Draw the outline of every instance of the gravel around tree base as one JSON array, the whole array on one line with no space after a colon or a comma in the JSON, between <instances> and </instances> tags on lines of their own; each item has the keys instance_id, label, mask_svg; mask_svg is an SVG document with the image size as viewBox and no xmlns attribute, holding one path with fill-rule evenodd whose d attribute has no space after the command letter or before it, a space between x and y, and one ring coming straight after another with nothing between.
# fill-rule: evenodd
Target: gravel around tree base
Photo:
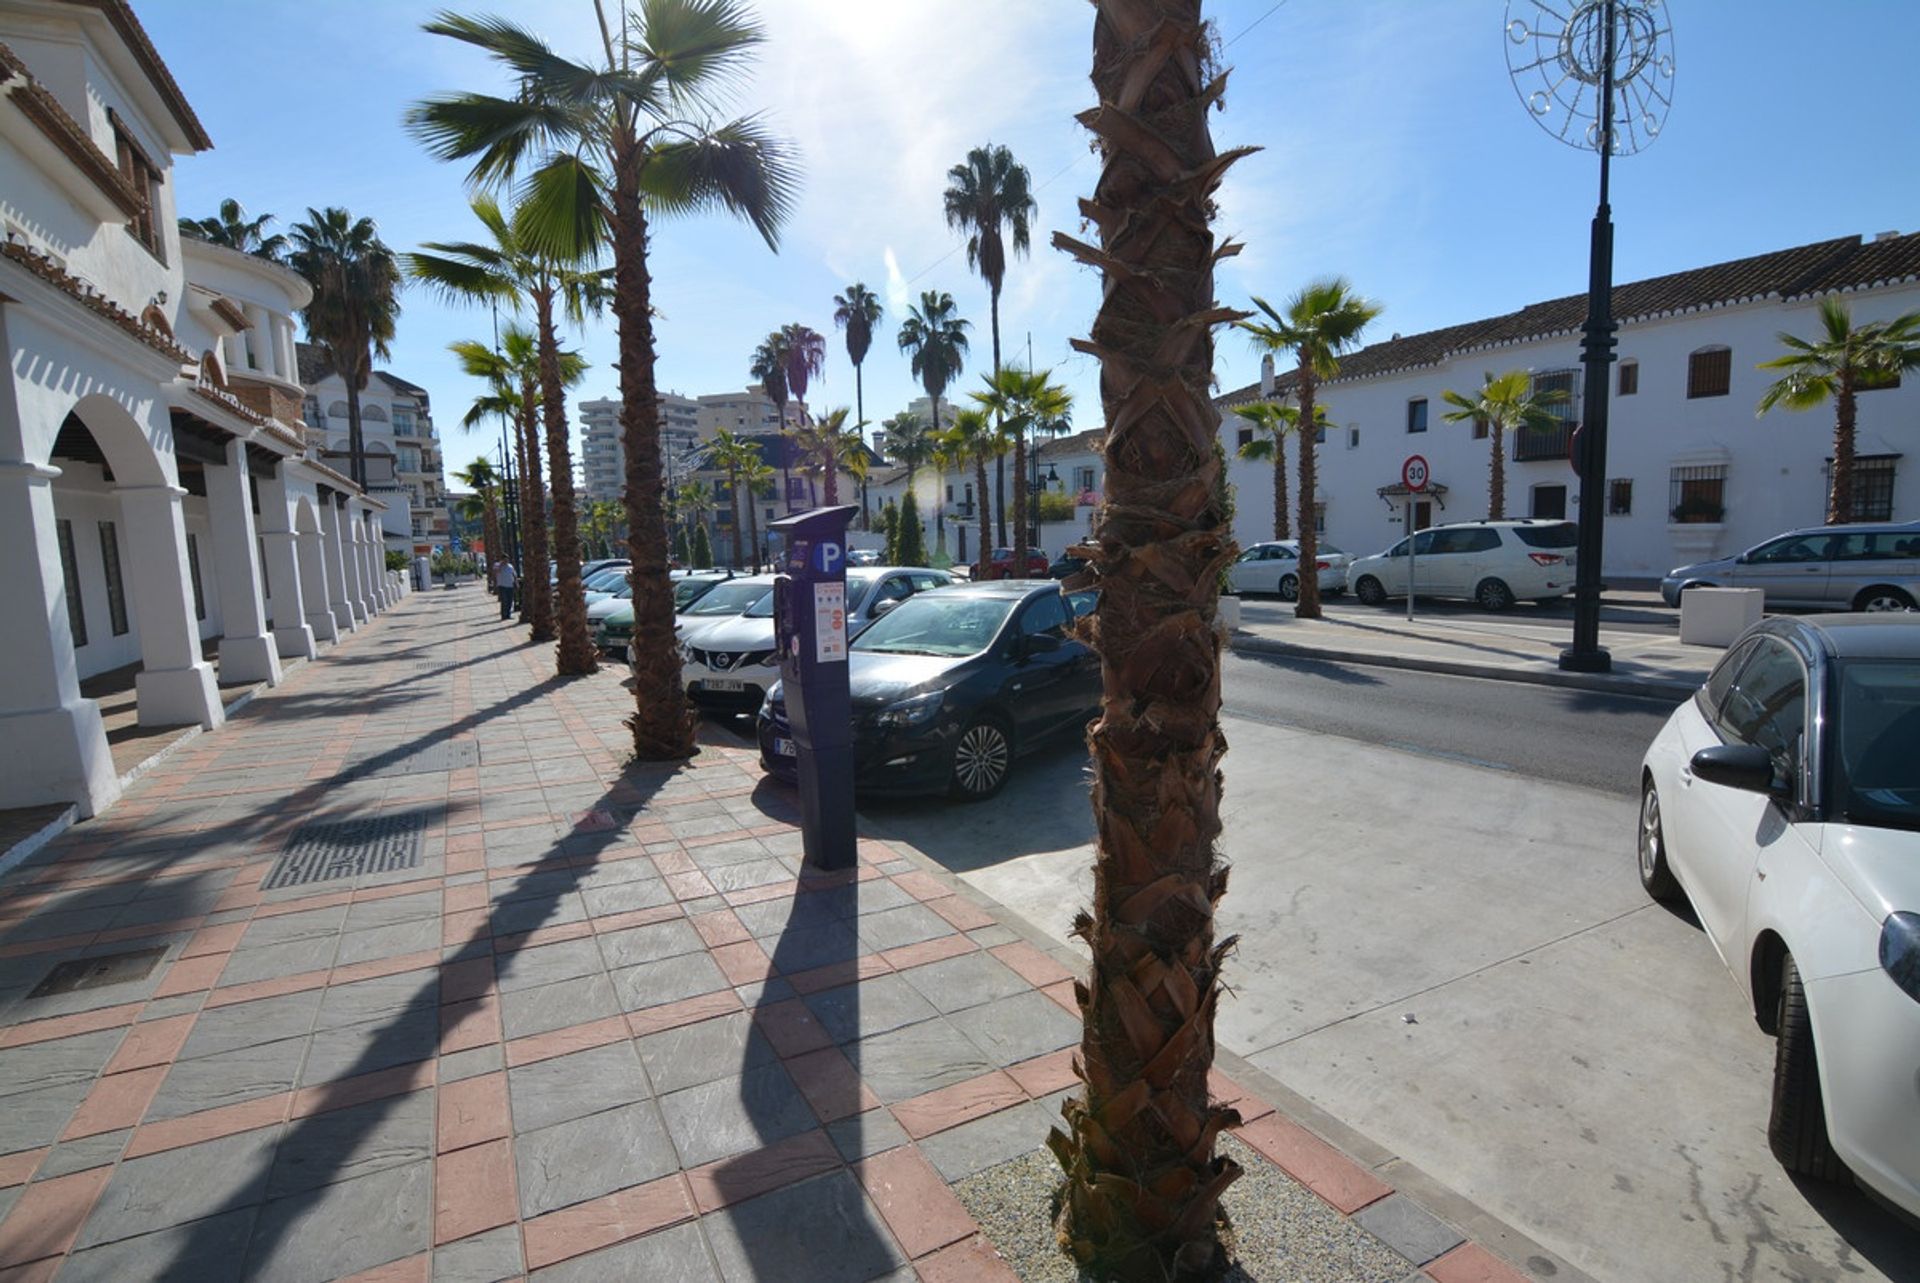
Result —
<instances>
[{"instance_id":1,"label":"gravel around tree base","mask_svg":"<svg viewBox=\"0 0 1920 1283\"><path fill-rule=\"evenodd\" d=\"M1228 1283L1399 1283L1415 1267L1360 1226L1345 1218L1266 1159L1233 1137L1222 1137L1221 1148L1246 1170L1221 1200L1232 1226L1227 1238L1233 1265L1225 1276ZM1058 1163L1048 1151L1037 1150L964 1179L952 1188L988 1239L1025 1283L1098 1283L1091 1275L1082 1273L1057 1244L1049 1215L1052 1196L1061 1177Z\"/></svg>"}]
</instances>

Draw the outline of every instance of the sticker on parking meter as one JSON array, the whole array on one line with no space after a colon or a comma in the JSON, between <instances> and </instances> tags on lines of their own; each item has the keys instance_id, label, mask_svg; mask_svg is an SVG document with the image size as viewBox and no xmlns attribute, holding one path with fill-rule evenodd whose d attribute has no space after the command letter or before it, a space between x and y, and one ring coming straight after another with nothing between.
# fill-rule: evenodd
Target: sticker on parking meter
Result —
<instances>
[{"instance_id":1,"label":"sticker on parking meter","mask_svg":"<svg viewBox=\"0 0 1920 1283\"><path fill-rule=\"evenodd\" d=\"M845 662L847 658L847 646L845 620L845 587L843 583L821 583L814 586L816 662Z\"/></svg>"}]
</instances>

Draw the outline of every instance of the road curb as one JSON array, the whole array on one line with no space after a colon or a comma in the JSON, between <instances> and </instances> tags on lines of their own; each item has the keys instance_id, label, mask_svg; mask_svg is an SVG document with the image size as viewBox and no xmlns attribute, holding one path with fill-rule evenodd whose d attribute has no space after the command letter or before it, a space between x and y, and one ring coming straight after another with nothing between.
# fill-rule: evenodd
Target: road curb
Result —
<instances>
[{"instance_id":1,"label":"road curb","mask_svg":"<svg viewBox=\"0 0 1920 1283\"><path fill-rule=\"evenodd\" d=\"M1642 697L1683 699L1698 689L1698 682L1628 677L1609 674L1586 674L1368 652L1351 652L1284 642L1262 637L1231 634L1228 645L1237 652L1463 676Z\"/></svg>"}]
</instances>

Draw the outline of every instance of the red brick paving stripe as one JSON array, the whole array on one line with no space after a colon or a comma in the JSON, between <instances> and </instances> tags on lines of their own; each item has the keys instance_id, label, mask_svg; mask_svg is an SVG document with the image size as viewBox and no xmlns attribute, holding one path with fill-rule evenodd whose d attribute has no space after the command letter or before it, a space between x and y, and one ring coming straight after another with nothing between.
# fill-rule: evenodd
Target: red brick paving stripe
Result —
<instances>
[{"instance_id":1,"label":"red brick paving stripe","mask_svg":"<svg viewBox=\"0 0 1920 1283\"><path fill-rule=\"evenodd\" d=\"M46 1147L0 1156L0 1189L9 1188L26 1183L49 1151Z\"/></svg>"},{"instance_id":2,"label":"red brick paving stripe","mask_svg":"<svg viewBox=\"0 0 1920 1283\"><path fill-rule=\"evenodd\" d=\"M445 887L443 891L443 913L451 913L485 909L488 904L488 890L484 883L472 883Z\"/></svg>"},{"instance_id":3,"label":"red brick paving stripe","mask_svg":"<svg viewBox=\"0 0 1920 1283\"><path fill-rule=\"evenodd\" d=\"M868 1158L854 1167L854 1173L908 1257L916 1259L976 1234L980 1227L916 1147L908 1145Z\"/></svg>"},{"instance_id":4,"label":"red brick paving stripe","mask_svg":"<svg viewBox=\"0 0 1920 1283\"><path fill-rule=\"evenodd\" d=\"M442 947L454 947L486 938L490 935L490 914L483 909L470 911L446 913L442 919Z\"/></svg>"},{"instance_id":5,"label":"red brick paving stripe","mask_svg":"<svg viewBox=\"0 0 1920 1283\"><path fill-rule=\"evenodd\" d=\"M881 954L869 954L853 959L846 959L790 975L786 978L799 994L810 994L887 974L894 969Z\"/></svg>"},{"instance_id":6,"label":"red brick paving stripe","mask_svg":"<svg viewBox=\"0 0 1920 1283\"><path fill-rule=\"evenodd\" d=\"M929 873L916 870L892 876L892 881L917 900L925 902L955 895L954 889Z\"/></svg>"},{"instance_id":7,"label":"red brick paving stripe","mask_svg":"<svg viewBox=\"0 0 1920 1283\"><path fill-rule=\"evenodd\" d=\"M292 1092L281 1093L176 1118L144 1123L137 1128L124 1154L129 1159L232 1135L284 1122L292 1099Z\"/></svg>"},{"instance_id":8,"label":"red brick paving stripe","mask_svg":"<svg viewBox=\"0 0 1920 1283\"><path fill-rule=\"evenodd\" d=\"M161 1065L106 1076L97 1080L61 1135L62 1142L132 1127L139 1122L169 1071L169 1066Z\"/></svg>"},{"instance_id":9,"label":"red brick paving stripe","mask_svg":"<svg viewBox=\"0 0 1920 1283\"><path fill-rule=\"evenodd\" d=\"M434 1169L435 1219L433 1243L437 1246L517 1221L517 1193L510 1142L502 1138L437 1156Z\"/></svg>"},{"instance_id":10,"label":"red brick paving stripe","mask_svg":"<svg viewBox=\"0 0 1920 1283\"><path fill-rule=\"evenodd\" d=\"M12 1266L66 1254L114 1170L109 1166L50 1179L27 1187L0 1226L0 1266Z\"/></svg>"},{"instance_id":11,"label":"red brick paving stripe","mask_svg":"<svg viewBox=\"0 0 1920 1283\"><path fill-rule=\"evenodd\" d=\"M316 910L351 903L353 894L350 890L287 899L270 903L263 903L256 909L255 918L266 918Z\"/></svg>"},{"instance_id":12,"label":"red brick paving stripe","mask_svg":"<svg viewBox=\"0 0 1920 1283\"><path fill-rule=\"evenodd\" d=\"M402 1095L433 1086L437 1080L437 1061L425 1060L299 1089L293 1095L289 1117L297 1119Z\"/></svg>"},{"instance_id":13,"label":"red brick paving stripe","mask_svg":"<svg viewBox=\"0 0 1920 1283\"><path fill-rule=\"evenodd\" d=\"M442 880L439 876L402 882L357 889L353 893L353 903L363 903L443 890Z\"/></svg>"},{"instance_id":14,"label":"red brick paving stripe","mask_svg":"<svg viewBox=\"0 0 1920 1283\"><path fill-rule=\"evenodd\" d=\"M441 963L441 951L437 949L382 959L376 959L334 967L327 982L332 986L434 968Z\"/></svg>"},{"instance_id":15,"label":"red brick paving stripe","mask_svg":"<svg viewBox=\"0 0 1920 1283\"><path fill-rule=\"evenodd\" d=\"M57 1273L65 1263L65 1258L49 1257L42 1260L19 1266L0 1268L0 1283L51 1283Z\"/></svg>"},{"instance_id":16,"label":"red brick paving stripe","mask_svg":"<svg viewBox=\"0 0 1920 1283\"><path fill-rule=\"evenodd\" d=\"M527 1221L523 1228L527 1268L537 1269L689 1220L696 1214L692 1194L686 1178L678 1173L552 1212Z\"/></svg>"},{"instance_id":17,"label":"red brick paving stripe","mask_svg":"<svg viewBox=\"0 0 1920 1283\"><path fill-rule=\"evenodd\" d=\"M685 873L667 874L664 879L668 889L681 901L707 898L718 893L703 873L696 871Z\"/></svg>"},{"instance_id":18,"label":"red brick paving stripe","mask_svg":"<svg viewBox=\"0 0 1920 1283\"><path fill-rule=\"evenodd\" d=\"M485 996L493 991L496 981L494 961L491 957L478 957L447 963L441 965L439 979L440 1003L462 1002Z\"/></svg>"},{"instance_id":19,"label":"red brick paving stripe","mask_svg":"<svg viewBox=\"0 0 1920 1283\"><path fill-rule=\"evenodd\" d=\"M788 1073L821 1122L830 1123L878 1107L882 1102L860 1078L858 1072L837 1047L827 1047L791 1058L784 1063Z\"/></svg>"},{"instance_id":20,"label":"red brick paving stripe","mask_svg":"<svg viewBox=\"0 0 1920 1283\"><path fill-rule=\"evenodd\" d=\"M250 924L245 920L202 927L190 940L181 954L181 958L191 958L229 952L238 945L240 939Z\"/></svg>"},{"instance_id":21,"label":"red brick paving stripe","mask_svg":"<svg viewBox=\"0 0 1920 1283\"><path fill-rule=\"evenodd\" d=\"M258 906L262 901L261 895L256 889L240 888L229 888L218 897L209 908L209 913L219 913Z\"/></svg>"},{"instance_id":22,"label":"red brick paving stripe","mask_svg":"<svg viewBox=\"0 0 1920 1283\"><path fill-rule=\"evenodd\" d=\"M444 1004L440 1009L441 1031L438 1051L443 1055L501 1042L503 1037L500 1009L497 997L489 996L465 1002Z\"/></svg>"},{"instance_id":23,"label":"red brick paving stripe","mask_svg":"<svg viewBox=\"0 0 1920 1283\"><path fill-rule=\"evenodd\" d=\"M1019 1283L1019 1277L983 1237L977 1235L913 1262L921 1283Z\"/></svg>"},{"instance_id":24,"label":"red brick paving stripe","mask_svg":"<svg viewBox=\"0 0 1920 1283\"><path fill-rule=\"evenodd\" d=\"M1275 1112L1236 1129L1238 1136L1341 1212L1348 1215L1393 1193L1393 1189L1323 1140Z\"/></svg>"},{"instance_id":25,"label":"red brick paving stripe","mask_svg":"<svg viewBox=\"0 0 1920 1283\"><path fill-rule=\"evenodd\" d=\"M758 941L749 940L742 942L717 946L710 949L710 955L730 984L737 987L770 979L775 974L773 964Z\"/></svg>"},{"instance_id":26,"label":"red brick paving stripe","mask_svg":"<svg viewBox=\"0 0 1920 1283\"><path fill-rule=\"evenodd\" d=\"M230 955L222 953L178 960L170 967L159 986L152 994L152 998L164 998L211 989L227 964Z\"/></svg>"},{"instance_id":27,"label":"red brick paving stripe","mask_svg":"<svg viewBox=\"0 0 1920 1283\"><path fill-rule=\"evenodd\" d=\"M428 1283L431 1272L432 1253L422 1253L415 1256L392 1262L358 1273L341 1280L340 1283Z\"/></svg>"},{"instance_id":28,"label":"red brick paving stripe","mask_svg":"<svg viewBox=\"0 0 1920 1283\"><path fill-rule=\"evenodd\" d=\"M781 1057L787 1058L834 1045L834 1041L804 1002L797 998L757 1007L753 1017Z\"/></svg>"},{"instance_id":29,"label":"red brick paving stripe","mask_svg":"<svg viewBox=\"0 0 1920 1283\"><path fill-rule=\"evenodd\" d=\"M649 853L662 877L680 874L701 872L699 866L676 845L672 849Z\"/></svg>"},{"instance_id":30,"label":"red brick paving stripe","mask_svg":"<svg viewBox=\"0 0 1920 1283\"><path fill-rule=\"evenodd\" d=\"M106 1066L102 1073L113 1075L136 1069L170 1064L185 1042L197 1017L193 1012L181 1015L135 1024Z\"/></svg>"},{"instance_id":31,"label":"red brick paving stripe","mask_svg":"<svg viewBox=\"0 0 1920 1283\"><path fill-rule=\"evenodd\" d=\"M1216 1103L1238 1109L1244 1123L1263 1117L1274 1112L1274 1106L1247 1092L1237 1083L1215 1068L1210 1068L1208 1078L1209 1090Z\"/></svg>"},{"instance_id":32,"label":"red brick paving stripe","mask_svg":"<svg viewBox=\"0 0 1920 1283\"><path fill-rule=\"evenodd\" d=\"M744 827L720 833L691 836L681 839L683 847L693 849L730 842L753 839L754 835L753 829Z\"/></svg>"},{"instance_id":33,"label":"red brick paving stripe","mask_svg":"<svg viewBox=\"0 0 1920 1283\"><path fill-rule=\"evenodd\" d=\"M0 1049L37 1043L132 1024L145 1003L131 1003L29 1022L0 1029Z\"/></svg>"},{"instance_id":34,"label":"red brick paving stripe","mask_svg":"<svg viewBox=\"0 0 1920 1283\"><path fill-rule=\"evenodd\" d=\"M443 1153L488 1141L505 1138L512 1134L506 1073L496 1072L441 1085L437 1093L437 1153Z\"/></svg>"},{"instance_id":35,"label":"red brick paving stripe","mask_svg":"<svg viewBox=\"0 0 1920 1283\"><path fill-rule=\"evenodd\" d=\"M625 1017L616 1015L592 1022L515 1039L506 1044L507 1065L516 1067L614 1043L632 1036Z\"/></svg>"},{"instance_id":36,"label":"red brick paving stripe","mask_svg":"<svg viewBox=\"0 0 1920 1283\"><path fill-rule=\"evenodd\" d=\"M890 1108L896 1119L912 1138L917 1140L1015 1105L1024 1103L1030 1098L1017 1082L1002 1070L993 1072L897 1103Z\"/></svg>"},{"instance_id":37,"label":"red brick paving stripe","mask_svg":"<svg viewBox=\"0 0 1920 1283\"><path fill-rule=\"evenodd\" d=\"M689 920L709 947L742 942L752 939L751 934L731 908L693 916Z\"/></svg>"},{"instance_id":38,"label":"red brick paving stripe","mask_svg":"<svg viewBox=\"0 0 1920 1283\"><path fill-rule=\"evenodd\" d=\"M1072 1069L1073 1058L1078 1054L1078 1047L1069 1047L1008 1067L1006 1071L1031 1098L1038 1099L1078 1083L1079 1079Z\"/></svg>"},{"instance_id":39,"label":"red brick paving stripe","mask_svg":"<svg viewBox=\"0 0 1920 1283\"><path fill-rule=\"evenodd\" d=\"M1511 1266L1478 1243L1467 1242L1451 1250L1422 1268L1437 1283L1529 1283L1529 1276Z\"/></svg>"},{"instance_id":40,"label":"red brick paving stripe","mask_svg":"<svg viewBox=\"0 0 1920 1283\"><path fill-rule=\"evenodd\" d=\"M515 952L523 949L584 938L594 934L594 925L586 920L542 926L525 932L494 936L492 943L495 953Z\"/></svg>"},{"instance_id":41,"label":"red brick paving stripe","mask_svg":"<svg viewBox=\"0 0 1920 1283\"><path fill-rule=\"evenodd\" d=\"M203 915L186 918L136 925L100 932L92 939L95 944L114 943L160 935L176 934L198 929L204 921Z\"/></svg>"},{"instance_id":42,"label":"red brick paving stripe","mask_svg":"<svg viewBox=\"0 0 1920 1283\"><path fill-rule=\"evenodd\" d=\"M449 838L449 847L445 855L445 867L448 874L458 874L484 871L486 867L484 849L463 847L459 849L454 849Z\"/></svg>"},{"instance_id":43,"label":"red brick paving stripe","mask_svg":"<svg viewBox=\"0 0 1920 1283\"><path fill-rule=\"evenodd\" d=\"M1081 1012L1073 981L1069 980L1045 986L1041 991L1065 1010L1077 1018L1081 1016Z\"/></svg>"},{"instance_id":44,"label":"red brick paving stripe","mask_svg":"<svg viewBox=\"0 0 1920 1283\"><path fill-rule=\"evenodd\" d=\"M791 898L801 892L798 880L789 880L730 891L723 894L729 905L736 908L771 900Z\"/></svg>"},{"instance_id":45,"label":"red brick paving stripe","mask_svg":"<svg viewBox=\"0 0 1920 1283\"><path fill-rule=\"evenodd\" d=\"M992 947L989 952L1036 987L1044 988L1055 983L1073 979L1072 973L1058 962L1032 945L1023 941L1016 941Z\"/></svg>"},{"instance_id":46,"label":"red brick paving stripe","mask_svg":"<svg viewBox=\"0 0 1920 1283\"><path fill-rule=\"evenodd\" d=\"M684 911L678 904L672 904L628 911L591 918L591 929L599 935L657 923L684 916Z\"/></svg>"},{"instance_id":47,"label":"red brick paving stripe","mask_svg":"<svg viewBox=\"0 0 1920 1283\"><path fill-rule=\"evenodd\" d=\"M637 1038L741 1011L742 1005L737 993L727 989L649 1008L628 1014L625 1019L631 1035Z\"/></svg>"},{"instance_id":48,"label":"red brick paving stripe","mask_svg":"<svg viewBox=\"0 0 1920 1283\"><path fill-rule=\"evenodd\" d=\"M980 907L957 895L950 895L943 898L927 901L927 906L946 920L958 930L967 931L980 929L995 924L996 919Z\"/></svg>"},{"instance_id":49,"label":"red brick paving stripe","mask_svg":"<svg viewBox=\"0 0 1920 1283\"><path fill-rule=\"evenodd\" d=\"M843 1166L838 1152L825 1132L816 1130L783 1139L766 1147L685 1172L697 1207L703 1215Z\"/></svg>"},{"instance_id":50,"label":"red brick paving stripe","mask_svg":"<svg viewBox=\"0 0 1920 1283\"><path fill-rule=\"evenodd\" d=\"M952 934L887 950L880 955L894 970L904 970L977 951L980 945L962 934Z\"/></svg>"}]
</instances>

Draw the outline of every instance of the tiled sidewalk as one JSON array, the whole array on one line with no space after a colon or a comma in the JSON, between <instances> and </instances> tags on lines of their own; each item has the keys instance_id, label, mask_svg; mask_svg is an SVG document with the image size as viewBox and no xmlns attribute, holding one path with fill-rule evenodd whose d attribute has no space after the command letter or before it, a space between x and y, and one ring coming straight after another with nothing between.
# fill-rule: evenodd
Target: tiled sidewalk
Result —
<instances>
[{"instance_id":1,"label":"tiled sidewalk","mask_svg":"<svg viewBox=\"0 0 1920 1283\"><path fill-rule=\"evenodd\" d=\"M154 770L105 816L69 831L0 886L0 1279L329 1279L988 1280L1013 1278L948 1186L1039 1146L1069 1086L1078 1030L1068 969L915 853L864 840L856 873L803 871L791 793L763 781L750 751L715 741L681 768L625 767L627 693L617 669L571 684L550 679L550 650L521 644L477 592L419 594ZM1401 1253L1438 1283L1521 1278L1323 1142L1221 1079L1248 1119L1240 1137ZM122 958L104 984L33 996L60 962Z\"/></svg>"}]
</instances>

